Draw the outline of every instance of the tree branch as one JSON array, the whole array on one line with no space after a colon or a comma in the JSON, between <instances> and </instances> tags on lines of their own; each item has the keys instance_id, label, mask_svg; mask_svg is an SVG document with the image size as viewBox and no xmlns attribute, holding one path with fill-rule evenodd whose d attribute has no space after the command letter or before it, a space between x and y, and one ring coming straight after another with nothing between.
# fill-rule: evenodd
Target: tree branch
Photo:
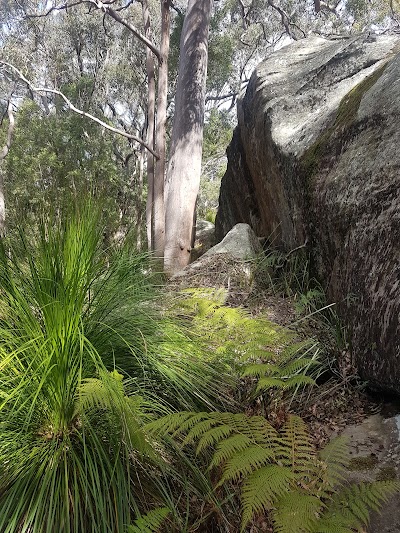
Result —
<instances>
[{"instance_id":1,"label":"tree branch","mask_svg":"<svg viewBox=\"0 0 400 533\"><path fill-rule=\"evenodd\" d=\"M88 4L94 6L108 15L116 21L124 26L139 40L152 51L160 63L161 61L161 54L159 49L148 39L126 20L115 10L110 6L115 0L76 0L70 3L66 2L53 6L44 13L34 13L25 15L28 18L34 18L45 17L54 11L66 10L77 5Z\"/></svg>"},{"instance_id":2,"label":"tree branch","mask_svg":"<svg viewBox=\"0 0 400 533\"><path fill-rule=\"evenodd\" d=\"M297 40L298 40L296 36L292 31L290 27L291 23L289 15L281 8L275 4L274 4L272 0L268 0L268 5L278 12L280 14L282 23L287 33L292 39Z\"/></svg>"},{"instance_id":3,"label":"tree branch","mask_svg":"<svg viewBox=\"0 0 400 533\"><path fill-rule=\"evenodd\" d=\"M208 95L205 100L205 103L208 103L210 101L216 101L227 100L237 96L237 92L232 92L225 94L216 96Z\"/></svg>"},{"instance_id":4,"label":"tree branch","mask_svg":"<svg viewBox=\"0 0 400 533\"><path fill-rule=\"evenodd\" d=\"M106 129L112 132L120 135L137 142L143 146L157 159L159 159L158 154L144 141L136 136L109 125L96 117L74 106L74 104L59 90L41 87L35 87L22 73L22 72L13 65L0 60L0 64L12 70L28 87L33 93L47 93L56 95L62 98L69 108L70 110L95 122Z\"/></svg>"}]
</instances>

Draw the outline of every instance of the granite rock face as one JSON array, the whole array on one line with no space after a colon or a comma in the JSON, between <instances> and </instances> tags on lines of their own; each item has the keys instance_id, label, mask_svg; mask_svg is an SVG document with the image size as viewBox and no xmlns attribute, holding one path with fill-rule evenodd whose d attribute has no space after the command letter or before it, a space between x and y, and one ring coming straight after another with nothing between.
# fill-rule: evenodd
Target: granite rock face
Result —
<instances>
[{"instance_id":1,"label":"granite rock face","mask_svg":"<svg viewBox=\"0 0 400 533\"><path fill-rule=\"evenodd\" d=\"M315 268L332 302L337 302L340 314L349 328L353 354L361 376L377 388L400 392L400 54L400 39L395 36L359 36L330 40L314 37L300 41L280 50L258 66L250 81L246 94L238 106L238 125L228 152L228 168L222 183L216 226L217 239L221 239L238 221L250 224L258 236L266 238L271 244L287 251L307 243L311 251Z\"/></svg>"}]
</instances>

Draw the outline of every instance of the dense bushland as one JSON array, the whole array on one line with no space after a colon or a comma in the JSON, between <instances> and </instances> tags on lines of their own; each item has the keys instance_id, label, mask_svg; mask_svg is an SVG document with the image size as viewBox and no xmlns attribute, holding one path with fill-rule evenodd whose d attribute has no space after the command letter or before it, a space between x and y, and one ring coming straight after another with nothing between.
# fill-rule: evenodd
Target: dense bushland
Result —
<instances>
[{"instance_id":1,"label":"dense bushland","mask_svg":"<svg viewBox=\"0 0 400 533\"><path fill-rule=\"evenodd\" d=\"M261 514L277 532L320 531L350 532L368 521L368 508L377 508L398 486L392 482L348 488L341 486L341 474L347 458L341 440L318 453L303 421L288 415L279 427L274 427L265 417L240 414L244 402L263 396L266 416L270 407L313 382L318 373L318 346L313 342L296 343L292 334L262 318L253 318L243 310L225 307L223 292L192 290L173 297L160 293L150 259L124 246L106 246L99 211L89 202L40 221L38 233L20 231L19 237L0 244L0 532L102 532L197 531L228 531L243 530ZM243 506L242 525L230 518L237 506Z\"/></svg>"}]
</instances>

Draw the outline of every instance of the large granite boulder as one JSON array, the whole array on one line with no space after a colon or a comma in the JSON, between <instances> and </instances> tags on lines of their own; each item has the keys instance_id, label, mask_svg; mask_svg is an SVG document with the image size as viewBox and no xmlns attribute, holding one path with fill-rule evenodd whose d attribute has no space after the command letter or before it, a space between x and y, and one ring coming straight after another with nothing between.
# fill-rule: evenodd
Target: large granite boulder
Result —
<instances>
[{"instance_id":1,"label":"large granite boulder","mask_svg":"<svg viewBox=\"0 0 400 533\"><path fill-rule=\"evenodd\" d=\"M400 393L400 86L400 39L395 36L360 35L332 40L313 37L300 41L280 50L258 66L251 79L245 96L238 106L238 125L228 152L228 168L222 182L215 234L220 240L235 223L245 222L250 224L258 236L287 251L307 243L311 250L315 267L331 301L337 302L339 311L349 327L353 354L361 376L373 386Z\"/></svg>"}]
</instances>

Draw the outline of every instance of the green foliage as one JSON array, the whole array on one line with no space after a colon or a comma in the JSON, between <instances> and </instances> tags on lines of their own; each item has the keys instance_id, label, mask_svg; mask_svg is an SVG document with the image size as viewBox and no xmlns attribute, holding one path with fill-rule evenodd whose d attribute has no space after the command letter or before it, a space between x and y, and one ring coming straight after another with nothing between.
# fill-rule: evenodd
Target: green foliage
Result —
<instances>
[{"instance_id":1,"label":"green foliage","mask_svg":"<svg viewBox=\"0 0 400 533\"><path fill-rule=\"evenodd\" d=\"M368 523L369 509L375 510L395 492L400 490L399 482L381 482L348 486L342 484L342 475L348 461L347 448L342 438L333 441L318 454L303 420L291 415L281 429L277 430L262 417L257 416L249 417L243 414L182 412L164 417L149 424L146 428L155 434L169 432L185 446L196 443L198 454L209 448L213 448L213 455L209 466L220 478L216 487L232 482L241 485L242 519L241 532L245 530L253 518L262 513L266 514L271 521L276 532L286 533L349 532Z\"/></svg>"},{"instance_id":2,"label":"green foliage","mask_svg":"<svg viewBox=\"0 0 400 533\"><path fill-rule=\"evenodd\" d=\"M317 343L308 340L290 345L278 354L269 353L270 360L267 362L250 364L246 366L242 374L243 377L257 377L257 383L255 391L255 395L259 395L267 392L271 394L271 390L277 390L283 392L293 390L295 394L302 387L316 384L316 379L321 370L321 362L318 357L319 351Z\"/></svg>"},{"instance_id":3,"label":"green foliage","mask_svg":"<svg viewBox=\"0 0 400 533\"><path fill-rule=\"evenodd\" d=\"M271 290L275 293L291 296L298 294L305 294L309 289L313 282L310 276L310 260L308 254L302 249L287 253L282 252L276 249L270 248L256 260L256 276L265 287Z\"/></svg>"},{"instance_id":4,"label":"green foliage","mask_svg":"<svg viewBox=\"0 0 400 533\"><path fill-rule=\"evenodd\" d=\"M21 234L21 249L0 247L0 286L2 297L0 324L0 466L0 530L9 533L17 531L48 532L58 530L69 532L87 531L98 532L123 531L131 516L131 510L142 507L155 489L146 470L160 467L162 461L143 431L143 422L148 419L146 402L137 395L128 398L120 374L107 372L98 350L90 339L86 327L96 295L90 300L93 283L101 268L98 255L99 236L96 230L96 221L86 213L74 214L65 224L54 222L43 226L36 246L31 248Z\"/></svg>"},{"instance_id":5,"label":"green foliage","mask_svg":"<svg viewBox=\"0 0 400 533\"><path fill-rule=\"evenodd\" d=\"M181 292L172 311L173 316L179 316L187 323L193 337L214 357L218 356L221 361L225 361L230 365L239 366L257 357L262 358L268 356L272 350L287 344L293 337L292 333L262 317L253 317L244 308L233 308L225 305L226 293L225 289L202 289L187 289Z\"/></svg>"},{"instance_id":6,"label":"green foliage","mask_svg":"<svg viewBox=\"0 0 400 533\"><path fill-rule=\"evenodd\" d=\"M221 110L215 108L211 110L206 119L204 127L202 163L202 174L200 184L200 189L197 204L197 217L214 222L217 209L220 185L222 177L226 169L226 160L225 151L231 139L233 127L231 116L227 111Z\"/></svg>"},{"instance_id":7,"label":"green foliage","mask_svg":"<svg viewBox=\"0 0 400 533\"><path fill-rule=\"evenodd\" d=\"M148 261L126 249L103 249L101 227L96 209L88 202L86 207L76 207L65 216L43 221L36 242L29 242L22 231L18 245L0 244L0 456L0 530L8 533L23 530L39 533L61 530L67 533L124 531L131 519L166 501L173 504L170 483L175 480L175 491L190 484L185 478L189 469L192 480L196 475L207 486L194 466L182 460L180 474L173 471L170 455L174 453L173 447L164 447L149 438L144 426L156 413L165 413L171 405L196 407L200 400L213 404L208 397L207 380L212 375L216 396L220 390L213 372L202 359L187 351L194 346L182 328L160 315L154 300Z\"/></svg>"},{"instance_id":8,"label":"green foliage","mask_svg":"<svg viewBox=\"0 0 400 533\"><path fill-rule=\"evenodd\" d=\"M121 225L126 228L136 220L135 208L139 204L132 182L133 169L117 162L114 154L115 148L119 143L106 134L93 122L64 109L60 102L56 104L56 112L47 115L33 102L28 101L18 111L17 124L10 153L4 163L4 178L7 207L7 226L12 233L19 224L22 217L35 227L38 214L63 206L66 197L74 196L78 198L89 193L100 198L103 206L103 214L107 221L107 233L112 233ZM64 88L68 95L83 94L89 90L93 82L92 78L81 78L77 83Z\"/></svg>"},{"instance_id":9,"label":"green foliage","mask_svg":"<svg viewBox=\"0 0 400 533\"><path fill-rule=\"evenodd\" d=\"M146 515L142 516L135 520L134 524L128 527L127 533L157 533L170 512L168 508L162 507L164 508L159 508L149 511Z\"/></svg>"}]
</instances>

